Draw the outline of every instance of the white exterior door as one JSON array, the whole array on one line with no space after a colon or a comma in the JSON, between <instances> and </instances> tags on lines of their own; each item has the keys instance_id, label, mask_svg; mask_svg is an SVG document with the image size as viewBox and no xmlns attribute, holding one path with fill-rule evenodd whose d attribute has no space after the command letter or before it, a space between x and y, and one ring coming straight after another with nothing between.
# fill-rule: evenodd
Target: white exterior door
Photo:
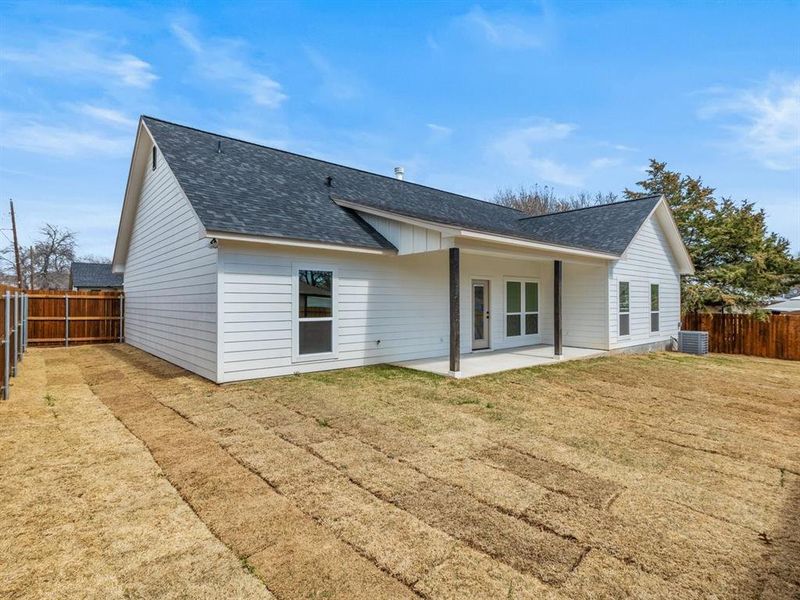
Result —
<instances>
[{"instance_id":1,"label":"white exterior door","mask_svg":"<svg viewBox=\"0 0 800 600\"><path fill-rule=\"evenodd\" d=\"M490 313L489 300L489 281L485 280L472 280L472 349L475 350L489 348L489 317Z\"/></svg>"}]
</instances>

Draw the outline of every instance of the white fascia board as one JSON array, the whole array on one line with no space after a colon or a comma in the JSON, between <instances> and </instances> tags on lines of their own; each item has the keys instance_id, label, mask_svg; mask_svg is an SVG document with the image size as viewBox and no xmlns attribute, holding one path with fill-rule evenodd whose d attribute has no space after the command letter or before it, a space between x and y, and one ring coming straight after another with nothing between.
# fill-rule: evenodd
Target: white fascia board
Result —
<instances>
[{"instance_id":1,"label":"white fascia board","mask_svg":"<svg viewBox=\"0 0 800 600\"><path fill-rule=\"evenodd\" d=\"M335 203L341 207L348 208L361 212L381 217L412 225L437 231L441 233L443 237L453 237L459 234L459 229L438 224L420 219L409 217L392 212L383 210L336 198L332 198Z\"/></svg>"},{"instance_id":2,"label":"white fascia board","mask_svg":"<svg viewBox=\"0 0 800 600\"><path fill-rule=\"evenodd\" d=\"M333 200L337 205L358 211L433 230L439 231L443 237L459 237L503 244L508 244L520 247L543 250L564 254L616 260L621 257L615 254L598 252L554 244L538 242L497 234L493 234L438 224L433 222L397 214L393 212L377 209L354 202L333 198Z\"/></svg>"},{"instance_id":3,"label":"white fascia board","mask_svg":"<svg viewBox=\"0 0 800 600\"><path fill-rule=\"evenodd\" d=\"M152 136L141 118L137 127L137 132L133 149L120 218L112 262L112 273L123 273L135 215L137 198L142 186L141 168L143 161L146 161L146 153L141 149L146 135L149 139L151 144L155 144Z\"/></svg>"},{"instance_id":4,"label":"white fascia board","mask_svg":"<svg viewBox=\"0 0 800 600\"><path fill-rule=\"evenodd\" d=\"M219 240L246 243L254 243L283 246L307 248L334 251L353 252L357 253L381 255L396 255L397 251L389 249L377 249L321 243L296 239L263 236L210 231L205 232L205 237Z\"/></svg>"},{"instance_id":5,"label":"white fascia board","mask_svg":"<svg viewBox=\"0 0 800 600\"><path fill-rule=\"evenodd\" d=\"M526 248L576 256L590 257L611 260L616 260L621 257L615 254L599 252L552 244L537 242L511 237L468 230L461 230L458 234L459 237L515 246Z\"/></svg>"}]
</instances>

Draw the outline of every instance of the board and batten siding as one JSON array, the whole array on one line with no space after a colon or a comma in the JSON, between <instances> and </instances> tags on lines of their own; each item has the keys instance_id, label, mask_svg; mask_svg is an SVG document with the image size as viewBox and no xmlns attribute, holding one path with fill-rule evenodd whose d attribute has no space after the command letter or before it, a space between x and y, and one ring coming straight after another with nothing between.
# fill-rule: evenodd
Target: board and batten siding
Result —
<instances>
[{"instance_id":1,"label":"board and batten siding","mask_svg":"<svg viewBox=\"0 0 800 600\"><path fill-rule=\"evenodd\" d=\"M612 349L664 341L677 336L680 326L680 276L674 256L655 213L647 219L630 245L624 258L613 264L609 270L610 345ZM619 281L628 281L630 285L630 336L620 337L618 331L618 285ZM650 332L650 286L654 283L660 286L660 327L658 332Z\"/></svg>"},{"instance_id":2,"label":"board and batten siding","mask_svg":"<svg viewBox=\"0 0 800 600\"><path fill-rule=\"evenodd\" d=\"M434 230L372 214L359 212L360 216L396 247L399 255L434 251L451 247L443 238L440 232Z\"/></svg>"},{"instance_id":3,"label":"board and batten siding","mask_svg":"<svg viewBox=\"0 0 800 600\"><path fill-rule=\"evenodd\" d=\"M220 271L221 294L220 317L222 342L221 370L223 382L287 374L358 366L445 355L449 349L448 288L447 253L443 252L422 255L390 256L319 250L285 249L275 246L220 242ZM337 357L312 361L293 361L293 285L299 268L334 269L334 302Z\"/></svg>"},{"instance_id":4,"label":"board and batten siding","mask_svg":"<svg viewBox=\"0 0 800 600\"><path fill-rule=\"evenodd\" d=\"M148 162L136 211L124 273L125 309L125 337L127 343L212 380L217 380L216 302L217 298L217 251L209 246L209 241L200 235L201 225L189 202L163 157L159 153L155 171Z\"/></svg>"}]
</instances>

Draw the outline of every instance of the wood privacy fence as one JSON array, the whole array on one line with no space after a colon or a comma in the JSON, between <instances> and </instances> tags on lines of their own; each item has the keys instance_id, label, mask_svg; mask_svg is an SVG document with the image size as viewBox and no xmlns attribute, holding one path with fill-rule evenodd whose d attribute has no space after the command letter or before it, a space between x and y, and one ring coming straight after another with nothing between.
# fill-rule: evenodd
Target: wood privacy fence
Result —
<instances>
[{"instance_id":1,"label":"wood privacy fence","mask_svg":"<svg viewBox=\"0 0 800 600\"><path fill-rule=\"evenodd\" d=\"M690 313L683 317L682 328L686 330L705 331L709 332L709 352L739 354L793 360L800 360L800 315L785 314L781 315L771 315L763 321L752 315L744 314L712 314Z\"/></svg>"},{"instance_id":2,"label":"wood privacy fence","mask_svg":"<svg viewBox=\"0 0 800 600\"><path fill-rule=\"evenodd\" d=\"M84 292L57 290L44 291L40 290L32 290L27 293L29 298L28 313L29 328L28 339L30 344L39 346L46 345L69 345L124 341L124 298L122 292Z\"/></svg>"},{"instance_id":3,"label":"wood privacy fence","mask_svg":"<svg viewBox=\"0 0 800 600\"><path fill-rule=\"evenodd\" d=\"M3 399L7 399L10 392L10 378L16 376L27 345L27 314L28 298L26 294L18 289L0 284L0 334L2 338L2 357L0 357L0 380L2 384L0 395Z\"/></svg>"}]
</instances>

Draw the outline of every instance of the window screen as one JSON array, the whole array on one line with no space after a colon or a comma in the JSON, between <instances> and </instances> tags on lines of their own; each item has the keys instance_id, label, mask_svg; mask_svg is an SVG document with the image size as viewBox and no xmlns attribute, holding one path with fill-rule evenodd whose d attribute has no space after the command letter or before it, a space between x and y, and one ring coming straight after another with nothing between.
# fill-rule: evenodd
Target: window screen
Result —
<instances>
[{"instance_id":1,"label":"window screen","mask_svg":"<svg viewBox=\"0 0 800 600\"><path fill-rule=\"evenodd\" d=\"M659 315L660 311L659 306L659 284L650 284L650 298L651 320L651 332L655 332L659 331Z\"/></svg>"},{"instance_id":2,"label":"window screen","mask_svg":"<svg viewBox=\"0 0 800 600\"><path fill-rule=\"evenodd\" d=\"M298 286L298 353L302 355L307 354L315 354L333 352L333 273L330 271L300 270L298 274L299 279Z\"/></svg>"},{"instance_id":3,"label":"window screen","mask_svg":"<svg viewBox=\"0 0 800 600\"><path fill-rule=\"evenodd\" d=\"M619 336L626 336L630 335L630 286L629 282L619 282L619 292L618 296L619 308Z\"/></svg>"}]
</instances>

